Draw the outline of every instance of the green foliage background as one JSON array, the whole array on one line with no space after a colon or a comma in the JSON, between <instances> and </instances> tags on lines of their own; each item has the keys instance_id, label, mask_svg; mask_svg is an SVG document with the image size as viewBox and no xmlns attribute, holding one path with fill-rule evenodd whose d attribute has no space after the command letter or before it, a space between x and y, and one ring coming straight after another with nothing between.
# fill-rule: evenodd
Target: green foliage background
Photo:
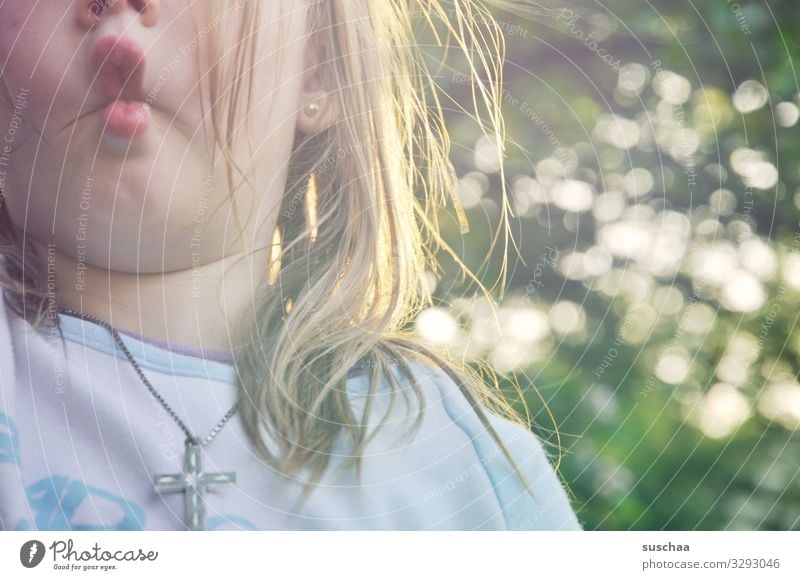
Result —
<instances>
[{"instance_id":1,"label":"green foliage background","mask_svg":"<svg viewBox=\"0 0 800 580\"><path fill-rule=\"evenodd\" d=\"M466 300L452 261L442 255L445 266L435 291L443 306L419 318L419 331L470 355L483 355L493 362L513 398L509 376L520 382L537 432L548 444L586 529L629 530L800 529L800 386L797 379L800 336L796 326L800 293L798 133L798 34L800 5L791 1L711 2L605 0L542 5L522 2L492 2L508 46L502 95L508 140L504 168L515 216L511 223L520 253L510 252L509 279L497 318L477 301ZM452 142L452 159L462 177L462 196L472 229L462 235L452 218L445 221L447 237L468 265L478 269L488 252L501 207L500 178L495 162L482 153L481 132L453 103L467 102L471 93L456 71L441 71L438 81L454 98L447 112ZM488 285L497 279L501 248L480 273Z\"/></svg>"}]
</instances>

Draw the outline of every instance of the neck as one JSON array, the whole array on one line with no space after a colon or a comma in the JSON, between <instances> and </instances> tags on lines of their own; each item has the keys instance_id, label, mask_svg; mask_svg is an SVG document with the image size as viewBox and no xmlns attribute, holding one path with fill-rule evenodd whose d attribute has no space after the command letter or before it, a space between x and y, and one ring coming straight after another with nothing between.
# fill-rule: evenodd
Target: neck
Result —
<instances>
[{"instance_id":1,"label":"neck","mask_svg":"<svg viewBox=\"0 0 800 580\"><path fill-rule=\"evenodd\" d=\"M235 345L235 330L265 272L258 264L266 264L261 251L249 255L238 254L192 268L155 274L141 274L111 271L92 266L73 257L41 245L39 251L48 265L53 264L58 306L96 317L109 323L121 331L127 331L179 345L231 353Z\"/></svg>"}]
</instances>

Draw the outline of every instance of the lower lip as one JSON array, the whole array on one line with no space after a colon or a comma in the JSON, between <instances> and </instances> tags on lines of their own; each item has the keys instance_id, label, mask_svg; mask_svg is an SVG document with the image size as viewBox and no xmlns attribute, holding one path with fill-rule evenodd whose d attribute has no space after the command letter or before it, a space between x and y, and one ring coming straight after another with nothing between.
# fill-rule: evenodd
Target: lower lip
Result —
<instances>
[{"instance_id":1,"label":"lower lip","mask_svg":"<svg viewBox=\"0 0 800 580\"><path fill-rule=\"evenodd\" d=\"M150 113L149 106L145 103L118 100L109 104L105 110L105 131L112 136L129 139L133 139L141 137L147 132L150 124Z\"/></svg>"}]
</instances>

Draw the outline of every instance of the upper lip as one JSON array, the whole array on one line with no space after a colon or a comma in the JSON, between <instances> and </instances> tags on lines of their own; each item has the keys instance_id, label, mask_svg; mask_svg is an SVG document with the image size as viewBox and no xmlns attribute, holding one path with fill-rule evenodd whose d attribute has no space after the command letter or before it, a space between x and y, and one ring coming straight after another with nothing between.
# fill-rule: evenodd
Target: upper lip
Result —
<instances>
[{"instance_id":1,"label":"upper lip","mask_svg":"<svg viewBox=\"0 0 800 580\"><path fill-rule=\"evenodd\" d=\"M91 63L92 69L95 74L95 83L103 97L110 102L117 100L134 101L141 102L145 100L144 79L146 60L144 52L138 42L129 37L108 35L101 38L96 42L91 52Z\"/></svg>"}]
</instances>

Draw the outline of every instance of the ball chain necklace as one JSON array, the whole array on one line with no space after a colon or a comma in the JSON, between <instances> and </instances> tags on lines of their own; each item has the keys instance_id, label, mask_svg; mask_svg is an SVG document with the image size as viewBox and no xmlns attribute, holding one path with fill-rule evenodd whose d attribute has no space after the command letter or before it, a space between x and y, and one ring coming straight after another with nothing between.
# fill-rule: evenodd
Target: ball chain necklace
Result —
<instances>
[{"instance_id":1,"label":"ball chain necklace","mask_svg":"<svg viewBox=\"0 0 800 580\"><path fill-rule=\"evenodd\" d=\"M186 435L185 452L182 473L174 474L156 475L153 480L157 493L184 492L185 522L189 530L206 530L205 493L208 487L236 483L235 472L208 473L203 470L203 448L209 444L236 413L238 408L238 403L234 404L203 440L195 436L167 403L150 382L120 336L119 332L110 324L91 315L81 313L65 308L58 308L60 312L98 324L110 332L115 342L132 366L141 380L153 396Z\"/></svg>"}]
</instances>

